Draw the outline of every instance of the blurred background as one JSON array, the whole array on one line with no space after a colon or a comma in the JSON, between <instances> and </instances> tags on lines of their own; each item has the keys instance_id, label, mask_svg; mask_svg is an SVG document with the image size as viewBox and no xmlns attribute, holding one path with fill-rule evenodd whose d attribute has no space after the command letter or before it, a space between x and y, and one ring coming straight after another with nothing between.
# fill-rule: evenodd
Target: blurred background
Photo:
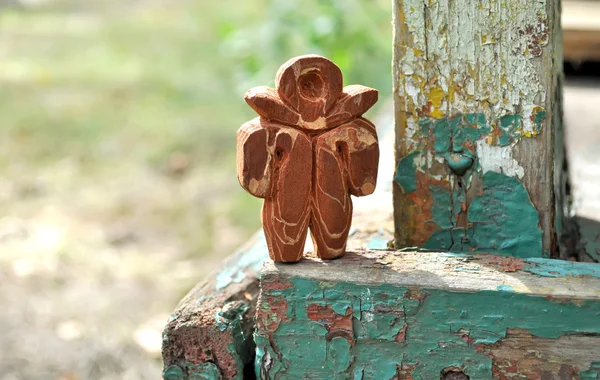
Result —
<instances>
[{"instance_id":1,"label":"blurred background","mask_svg":"<svg viewBox=\"0 0 600 380\"><path fill-rule=\"evenodd\" d=\"M244 91L255 85L272 85L277 68L292 56L313 52L331 57L344 71L346 83L359 83L380 89L384 99L391 91L391 0L290 1L286 0L95 0L0 0L0 355L0 379L160 379L160 358L161 330L179 299L259 227L260 201L241 190L235 175L235 133L241 124L256 116L243 100Z\"/></svg>"},{"instance_id":2,"label":"blurred background","mask_svg":"<svg viewBox=\"0 0 600 380\"><path fill-rule=\"evenodd\" d=\"M259 228L259 201L239 188L235 174L235 130L255 115L243 101L243 93L252 86L272 84L278 66L292 56L308 53L327 55L343 69L346 83L358 83L380 89L380 106L391 93L391 0L129 0L0 0L0 329L0 380L31 379L160 379L161 330L178 300L202 278L215 269L220 261ZM589 76L600 75L599 66L590 61L600 58L599 39L571 35L568 70L580 90L567 90L565 106L598 96L598 84ZM591 131L600 129L600 124L588 124Z\"/></svg>"}]
</instances>

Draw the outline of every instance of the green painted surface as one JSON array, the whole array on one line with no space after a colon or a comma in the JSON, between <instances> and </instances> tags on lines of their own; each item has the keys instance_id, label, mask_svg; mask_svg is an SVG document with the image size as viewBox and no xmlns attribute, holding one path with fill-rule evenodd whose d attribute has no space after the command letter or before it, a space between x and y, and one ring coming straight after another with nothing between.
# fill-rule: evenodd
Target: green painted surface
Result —
<instances>
[{"instance_id":1,"label":"green painted surface","mask_svg":"<svg viewBox=\"0 0 600 380\"><path fill-rule=\"evenodd\" d=\"M244 329L244 319L247 315L248 311L251 307L249 303L244 301L238 301L234 302L230 302L224 305L214 318L218 328L222 331L229 330L232 341L228 346L229 352L234 356L237 373L234 379L243 379L244 364L251 362L253 352L255 348L252 339L252 333L248 329Z\"/></svg>"},{"instance_id":2,"label":"green painted surface","mask_svg":"<svg viewBox=\"0 0 600 380\"><path fill-rule=\"evenodd\" d=\"M409 193L415 191L417 187L416 181L416 177L415 164L414 165L415 158L419 156L422 152L415 151L404 157L400 161L397 167L395 174L394 181L400 185L403 189L405 193Z\"/></svg>"},{"instance_id":3,"label":"green painted surface","mask_svg":"<svg viewBox=\"0 0 600 380\"><path fill-rule=\"evenodd\" d=\"M221 380L220 372L214 363L207 363L195 364L187 362L181 365L183 366L173 365L164 370L163 376L164 380Z\"/></svg>"},{"instance_id":4,"label":"green painted surface","mask_svg":"<svg viewBox=\"0 0 600 380\"><path fill-rule=\"evenodd\" d=\"M255 333L257 348L256 366L257 374L263 378L389 379L397 375L398 367L409 368L414 378L437 379L443 368L454 366L462 368L471 379L492 379L492 361L480 348L504 339L507 328L523 328L538 337L554 338L573 333L600 333L600 301L589 301L560 303L544 298L515 293L512 289L499 287L498 291L485 291L474 293L454 293L441 290L410 291L406 288L388 285L372 286L347 283L325 284L312 280L292 278L288 287L268 288L269 277L263 280L263 299L258 317L258 326L264 328ZM308 312L310 305L330 305L334 312L320 320L309 319ZM345 317L351 318L351 330L341 334L332 334L336 327L332 320ZM403 339L398 339L398 333L405 327ZM270 325L274 333L263 330ZM594 371L586 368L581 371Z\"/></svg>"},{"instance_id":5,"label":"green painted surface","mask_svg":"<svg viewBox=\"0 0 600 380\"><path fill-rule=\"evenodd\" d=\"M458 153L452 153L445 155L446 161L448 166L456 175L461 176L465 174L472 166L474 162L474 158L470 154Z\"/></svg>"},{"instance_id":6,"label":"green painted surface","mask_svg":"<svg viewBox=\"0 0 600 380\"><path fill-rule=\"evenodd\" d=\"M500 291L510 292L514 292L514 289L509 285L499 285L498 287L497 285L497 290Z\"/></svg>"},{"instance_id":7,"label":"green painted surface","mask_svg":"<svg viewBox=\"0 0 600 380\"><path fill-rule=\"evenodd\" d=\"M589 370L580 373L580 380L600 380L600 361L593 363Z\"/></svg>"},{"instance_id":8,"label":"green painted surface","mask_svg":"<svg viewBox=\"0 0 600 380\"><path fill-rule=\"evenodd\" d=\"M440 119L427 118L419 120L421 139L418 148L399 161L394 180L403 187L404 192L415 198L430 199L431 224L436 227L432 234L421 246L426 249L445 250L456 252L486 252L523 257L543 257L548 254L543 249L543 236L540 224L540 217L525 187L515 174L523 170L515 161L502 155L505 165L511 165L511 176L484 168L475 147L479 144L507 147L523 138L534 136L540 133L546 113L542 108L531 111L531 132L523 132L524 124L521 115L506 115L489 122L481 112ZM445 163L454 175L433 181L432 174L427 174L435 161ZM476 177L483 188L467 197L467 190L473 182ZM417 175L426 176L425 189L417 188ZM426 158L425 148L432 145L434 159ZM466 208L466 224L459 223Z\"/></svg>"},{"instance_id":9,"label":"green painted surface","mask_svg":"<svg viewBox=\"0 0 600 380\"><path fill-rule=\"evenodd\" d=\"M539 215L532 203L523 184L515 178L493 172L486 172L483 176L483 194L474 198L468 210L468 220L473 223L473 232L470 241L470 246L476 251L489 251L521 257L541 256L542 252L542 232L539 226Z\"/></svg>"},{"instance_id":10,"label":"green painted surface","mask_svg":"<svg viewBox=\"0 0 600 380\"><path fill-rule=\"evenodd\" d=\"M259 231L253 238L254 243L249 249L241 250L235 253L234 254L235 259L230 261L232 264L222 269L216 278L216 288L217 290L225 288L232 283L239 283L247 276L247 272L249 268L253 269L257 274L260 270L265 260L268 259L268 251L263 232Z\"/></svg>"},{"instance_id":11,"label":"green painted surface","mask_svg":"<svg viewBox=\"0 0 600 380\"><path fill-rule=\"evenodd\" d=\"M461 211L459 205L464 202L464 193L457 191L452 192L440 186L430 186L431 195L433 203L432 209L433 223L439 227L423 247L427 249L439 249L460 252L489 252L520 257L537 257L542 256L542 232L539 227L539 214L531 202L524 186L515 178L493 172L487 172L482 176L483 185L482 194L474 197L471 201L467 215L469 225L468 229L456 228L453 222Z\"/></svg>"},{"instance_id":12,"label":"green painted surface","mask_svg":"<svg viewBox=\"0 0 600 380\"><path fill-rule=\"evenodd\" d=\"M225 331L228 329L236 330L241 329L241 322L246 314L250 308L250 305L246 302L241 302L229 302L225 304L222 308L216 311L215 316L215 323L220 331Z\"/></svg>"},{"instance_id":13,"label":"green painted surface","mask_svg":"<svg viewBox=\"0 0 600 380\"><path fill-rule=\"evenodd\" d=\"M367 248L373 250L385 250L389 249L389 245L390 239L387 238L382 236L377 235L373 235L367 244Z\"/></svg>"},{"instance_id":14,"label":"green painted surface","mask_svg":"<svg viewBox=\"0 0 600 380\"><path fill-rule=\"evenodd\" d=\"M428 118L419 120L422 136L432 139L435 154L444 155L453 152L461 152L469 150L477 141L491 132L492 130L491 126L487 124L483 114L471 114L463 115L459 114L451 118L434 119Z\"/></svg>"},{"instance_id":15,"label":"green painted surface","mask_svg":"<svg viewBox=\"0 0 600 380\"><path fill-rule=\"evenodd\" d=\"M560 260L530 258L526 260L526 264L523 270L542 276L547 277L588 276L600 278L600 265L596 263L575 262Z\"/></svg>"}]
</instances>

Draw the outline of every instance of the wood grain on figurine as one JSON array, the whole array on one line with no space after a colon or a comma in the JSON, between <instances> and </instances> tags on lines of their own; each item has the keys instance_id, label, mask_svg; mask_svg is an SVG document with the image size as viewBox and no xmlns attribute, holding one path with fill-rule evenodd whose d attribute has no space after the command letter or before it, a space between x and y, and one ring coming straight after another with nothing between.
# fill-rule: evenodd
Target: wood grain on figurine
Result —
<instances>
[{"instance_id":1,"label":"wood grain on figurine","mask_svg":"<svg viewBox=\"0 0 600 380\"><path fill-rule=\"evenodd\" d=\"M310 228L316 254L321 258L332 259L344 254L352 217L352 203L350 195L361 196L371 194L376 186L379 152L378 141L375 126L361 115L376 103L378 95L377 90L358 85L343 87L343 77L338 67L328 59L313 54L294 58L282 65L276 76L276 88L258 87L249 90L245 96L246 101L260 116L242 125L237 134L238 178L242 187L252 195L265 199L262 212L262 222L271 259L280 262L294 262L301 259L308 229Z\"/></svg>"}]
</instances>

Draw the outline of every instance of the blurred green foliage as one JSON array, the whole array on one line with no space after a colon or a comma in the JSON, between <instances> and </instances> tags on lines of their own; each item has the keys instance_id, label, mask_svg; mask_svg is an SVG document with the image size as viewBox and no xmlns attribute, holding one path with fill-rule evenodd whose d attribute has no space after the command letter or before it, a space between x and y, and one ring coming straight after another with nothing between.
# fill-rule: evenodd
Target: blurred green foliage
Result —
<instances>
[{"instance_id":1,"label":"blurred green foliage","mask_svg":"<svg viewBox=\"0 0 600 380\"><path fill-rule=\"evenodd\" d=\"M247 88L256 83L272 83L274 74L281 63L294 56L311 53L322 55L332 59L344 71L346 84L359 83L378 88L383 96L391 94L391 6L388 0L307 0L301 1L279 0L266 1L259 22L247 27L240 28L226 20L221 22L218 28L219 36L224 39L223 50L237 65L237 78L242 89Z\"/></svg>"},{"instance_id":2,"label":"blurred green foliage","mask_svg":"<svg viewBox=\"0 0 600 380\"><path fill-rule=\"evenodd\" d=\"M310 53L321 54L334 60L344 72L346 84L359 83L379 89L383 98L391 92L391 2L387 0L221 0L117 1L43 0L28 6L1 9L0 15L0 164L5 176L14 182L28 182L39 172L53 172L54 166L66 159L77 164L71 181L93 183L100 192L103 185L123 176L134 178L145 173L179 183L187 188L195 184L197 202L181 196L182 204L159 209L153 204L115 205L114 218L128 217L142 207L151 208L158 224L165 223L187 244L189 252L211 252L214 231L222 227L215 221L223 215L246 236L259 226L258 210L261 202L242 192L235 178L235 132L240 125L255 116L243 100L243 93L252 86L273 84L275 72L282 63L293 56Z\"/></svg>"}]
</instances>

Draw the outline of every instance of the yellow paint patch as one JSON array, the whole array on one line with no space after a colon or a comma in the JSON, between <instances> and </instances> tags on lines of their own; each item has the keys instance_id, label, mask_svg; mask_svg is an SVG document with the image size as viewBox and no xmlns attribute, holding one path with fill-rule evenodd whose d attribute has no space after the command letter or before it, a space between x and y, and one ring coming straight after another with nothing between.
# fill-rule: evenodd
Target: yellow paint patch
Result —
<instances>
[{"instance_id":1,"label":"yellow paint patch","mask_svg":"<svg viewBox=\"0 0 600 380\"><path fill-rule=\"evenodd\" d=\"M430 113L431 116L435 118L440 119L444 117L444 113L441 110L437 109Z\"/></svg>"},{"instance_id":2,"label":"yellow paint patch","mask_svg":"<svg viewBox=\"0 0 600 380\"><path fill-rule=\"evenodd\" d=\"M443 100L444 99L446 94L445 93L440 87L434 87L429 91L428 98L432 105L436 108L440 108Z\"/></svg>"},{"instance_id":3,"label":"yellow paint patch","mask_svg":"<svg viewBox=\"0 0 600 380\"><path fill-rule=\"evenodd\" d=\"M446 99L446 93L439 87L434 87L430 89L427 97L433 108L431 112L431 116L435 118L441 118L445 115L440 108L445 97Z\"/></svg>"}]
</instances>

